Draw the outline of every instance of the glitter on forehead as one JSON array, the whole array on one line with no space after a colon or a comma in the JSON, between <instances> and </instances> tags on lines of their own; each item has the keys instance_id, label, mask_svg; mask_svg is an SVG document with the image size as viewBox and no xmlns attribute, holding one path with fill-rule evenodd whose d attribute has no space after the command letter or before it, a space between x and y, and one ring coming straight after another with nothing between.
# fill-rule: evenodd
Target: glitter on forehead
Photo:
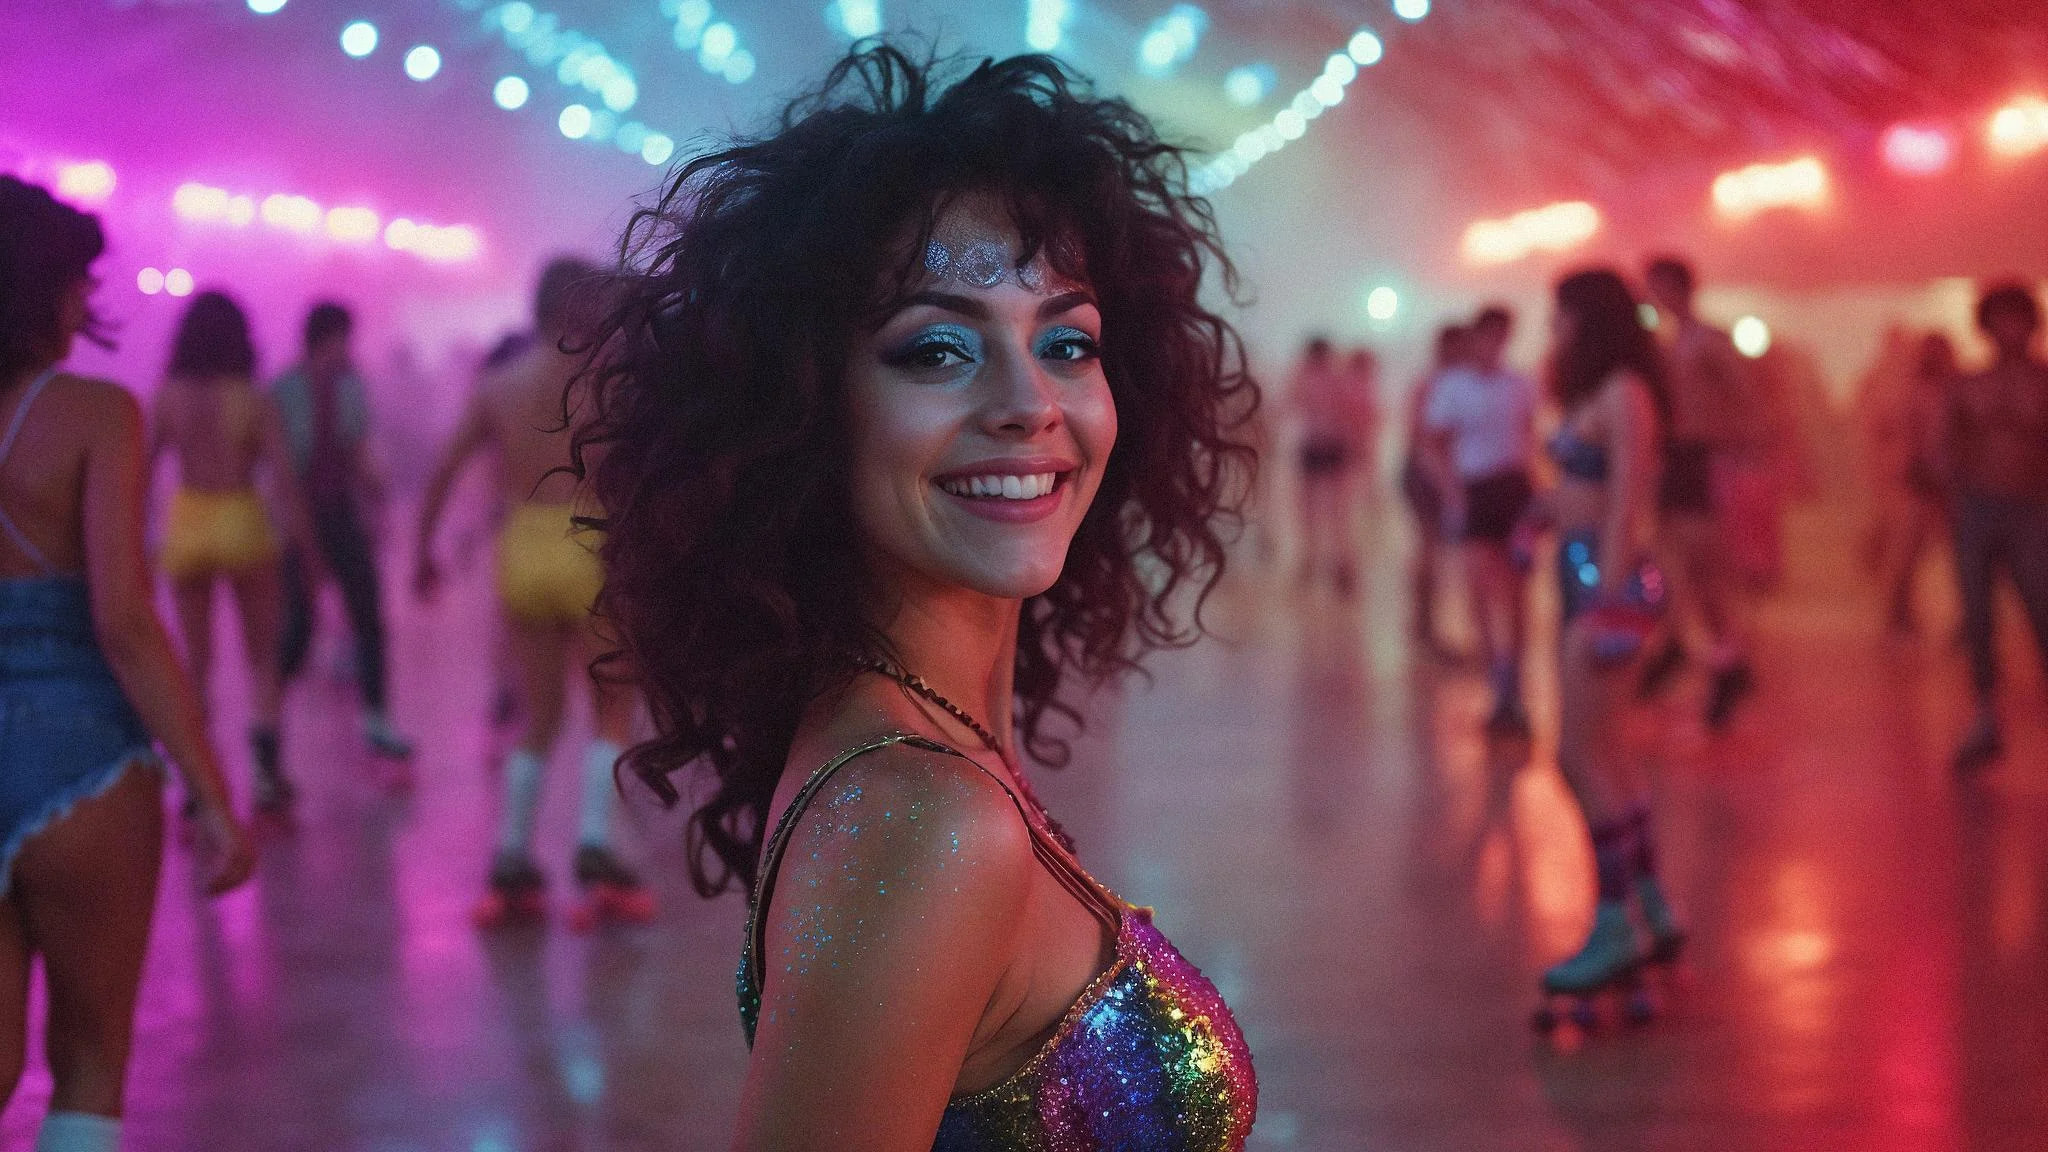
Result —
<instances>
[{"instance_id":1,"label":"glitter on forehead","mask_svg":"<svg viewBox=\"0 0 2048 1152\"><path fill-rule=\"evenodd\" d=\"M1014 249L1007 240L987 235L933 239L925 245L922 262L925 273L933 282L951 280L982 289L995 288L1011 277L1027 291L1042 295L1050 292L1058 264L1069 266L1075 263L1072 244L1059 244L1057 254L1060 260L1049 262L1054 253L1042 246L1028 262L1019 263Z\"/></svg>"}]
</instances>

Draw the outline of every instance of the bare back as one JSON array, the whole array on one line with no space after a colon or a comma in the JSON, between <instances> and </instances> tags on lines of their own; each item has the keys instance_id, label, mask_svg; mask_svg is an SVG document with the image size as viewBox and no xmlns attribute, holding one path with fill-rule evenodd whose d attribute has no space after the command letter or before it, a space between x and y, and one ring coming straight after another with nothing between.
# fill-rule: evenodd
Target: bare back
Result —
<instances>
[{"instance_id":1,"label":"bare back","mask_svg":"<svg viewBox=\"0 0 2048 1152\"><path fill-rule=\"evenodd\" d=\"M56 571L75 574L86 568L85 513L87 467L92 453L111 451L114 432L133 426L135 401L115 384L59 373L34 400L5 459L0 461L0 508ZM0 535L0 578L32 578L47 574L34 559ZM29 389L28 377L0 389L0 429L12 422Z\"/></svg>"},{"instance_id":2,"label":"bare back","mask_svg":"<svg viewBox=\"0 0 2048 1152\"><path fill-rule=\"evenodd\" d=\"M569 503L575 495L574 477L550 472L569 463L570 429L563 425L563 392L583 363L582 357L562 353L544 338L481 380L477 399L489 436L501 452L500 474L505 497L511 502Z\"/></svg>"},{"instance_id":3,"label":"bare back","mask_svg":"<svg viewBox=\"0 0 2048 1152\"><path fill-rule=\"evenodd\" d=\"M200 381L173 378L165 382L156 400L154 439L157 447L174 449L178 457L180 483L183 488L205 492L235 491L251 486L257 464L264 454L265 426L271 418L268 400L246 379L234 378Z\"/></svg>"}]
</instances>

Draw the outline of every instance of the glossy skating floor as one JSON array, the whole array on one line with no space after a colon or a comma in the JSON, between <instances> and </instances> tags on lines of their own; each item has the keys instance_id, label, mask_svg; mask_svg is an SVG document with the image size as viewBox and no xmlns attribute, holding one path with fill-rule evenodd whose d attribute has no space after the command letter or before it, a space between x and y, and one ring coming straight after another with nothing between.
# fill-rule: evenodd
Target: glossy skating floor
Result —
<instances>
[{"instance_id":1,"label":"glossy skating floor","mask_svg":"<svg viewBox=\"0 0 2048 1152\"><path fill-rule=\"evenodd\" d=\"M1221 601L1217 623L1231 638L1158 661L1156 683L1104 701L1076 767L1041 786L1099 875L1144 905L1224 990L1254 1048L1263 1093L1254 1149L1836 1149L1853 1150L2042 1149L2048 1137L2048 708L2030 650L2009 630L2011 755L1997 771L1963 785L1946 768L1967 704L1944 574L1932 567L1924 639L1882 640L1874 596L1842 555L1849 529L1802 514L1788 583L1758 617L1762 691L1721 738L1701 730L1698 677L1685 678L1653 714L1664 743L1665 869L1698 945L1665 1017L1650 1027L1570 1045L1538 1041L1528 1024L1537 972L1576 944L1589 916L1589 858L1548 751L1548 679L1539 684L1535 749L1491 749L1474 733L1484 694L1477 676L1430 667L1405 644L1398 526L1388 526L1355 608L1246 578ZM183 851L172 848L142 1005L130 1098L129 1148L146 1150L323 1149L405 1152L724 1148L745 1058L731 992L741 900L697 901L682 878L677 819L639 799L629 835L665 899L656 924L579 938L560 925L486 935L470 925L495 807L489 704L493 619L481 549L435 607L414 606L391 582L397 715L420 739L415 790L395 793L358 749L346 687L317 675L292 697L288 751L307 792L295 831L272 835L251 888L210 906L194 895ZM543 858L563 888L574 795L567 752L549 784ZM6 1148L26 1147L48 1094L47 1076L34 1066L0 1126ZM218 725L242 774L240 698L230 692Z\"/></svg>"}]
</instances>

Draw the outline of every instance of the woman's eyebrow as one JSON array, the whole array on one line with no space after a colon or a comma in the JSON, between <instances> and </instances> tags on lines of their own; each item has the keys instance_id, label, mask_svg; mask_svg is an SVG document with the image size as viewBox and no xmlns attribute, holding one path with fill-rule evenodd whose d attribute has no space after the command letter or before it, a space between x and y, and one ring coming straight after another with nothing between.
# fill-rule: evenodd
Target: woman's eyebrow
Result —
<instances>
[{"instance_id":1,"label":"woman's eyebrow","mask_svg":"<svg viewBox=\"0 0 2048 1152\"><path fill-rule=\"evenodd\" d=\"M989 318L988 309L979 301L969 296L924 289L904 299L902 308L922 304L963 315L976 320L985 320Z\"/></svg>"},{"instance_id":2,"label":"woman's eyebrow","mask_svg":"<svg viewBox=\"0 0 2048 1152\"><path fill-rule=\"evenodd\" d=\"M1072 290L1052 297L1043 302L1038 311L1039 320L1045 320L1085 305L1092 305L1096 303L1092 293L1084 290Z\"/></svg>"}]
</instances>

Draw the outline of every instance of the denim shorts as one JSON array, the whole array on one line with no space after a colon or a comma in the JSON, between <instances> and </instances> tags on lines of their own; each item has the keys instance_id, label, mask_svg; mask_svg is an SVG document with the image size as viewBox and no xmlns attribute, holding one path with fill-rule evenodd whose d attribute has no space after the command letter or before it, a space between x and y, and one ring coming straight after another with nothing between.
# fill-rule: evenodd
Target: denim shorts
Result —
<instances>
[{"instance_id":1,"label":"denim shorts","mask_svg":"<svg viewBox=\"0 0 2048 1152\"><path fill-rule=\"evenodd\" d=\"M13 862L27 840L66 814L76 804L111 789L129 767L159 768L150 738L101 653L91 623L86 587L80 578L0 579L0 894L9 890Z\"/></svg>"}]
</instances>

